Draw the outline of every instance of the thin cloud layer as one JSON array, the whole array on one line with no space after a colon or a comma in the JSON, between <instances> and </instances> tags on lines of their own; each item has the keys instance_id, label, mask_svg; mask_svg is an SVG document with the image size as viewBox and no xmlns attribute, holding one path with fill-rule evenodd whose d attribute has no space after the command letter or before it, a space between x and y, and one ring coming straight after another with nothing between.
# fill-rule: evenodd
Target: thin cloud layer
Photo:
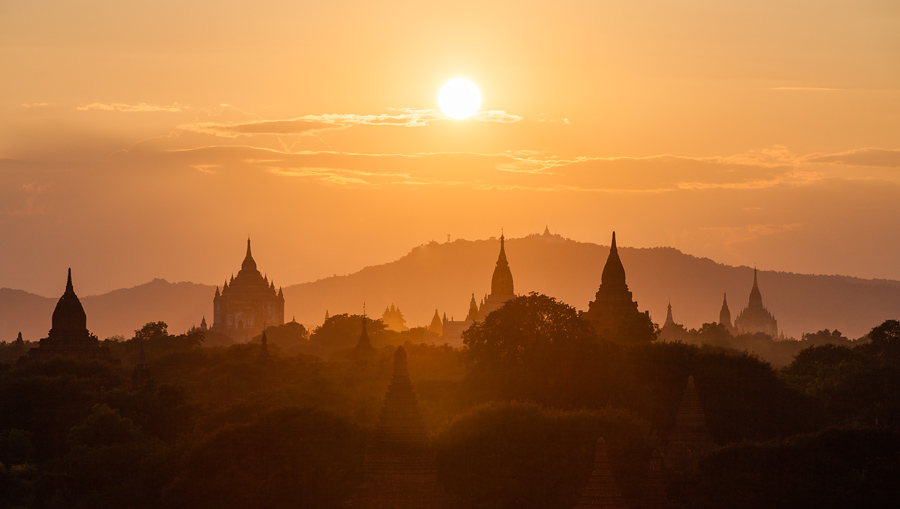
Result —
<instances>
[{"instance_id":1,"label":"thin cloud layer","mask_svg":"<svg viewBox=\"0 0 900 509\"><path fill-rule=\"evenodd\" d=\"M148 104L143 102L135 104L119 103L105 103L96 102L88 104L83 104L76 107L77 110L82 111L98 110L102 111L129 112L181 112L183 107L176 104L172 105L158 105Z\"/></svg>"},{"instance_id":2,"label":"thin cloud layer","mask_svg":"<svg viewBox=\"0 0 900 509\"><path fill-rule=\"evenodd\" d=\"M888 168L900 168L900 150L896 149L864 148L833 154L819 154L808 157L807 160L814 163L825 163Z\"/></svg>"}]
</instances>

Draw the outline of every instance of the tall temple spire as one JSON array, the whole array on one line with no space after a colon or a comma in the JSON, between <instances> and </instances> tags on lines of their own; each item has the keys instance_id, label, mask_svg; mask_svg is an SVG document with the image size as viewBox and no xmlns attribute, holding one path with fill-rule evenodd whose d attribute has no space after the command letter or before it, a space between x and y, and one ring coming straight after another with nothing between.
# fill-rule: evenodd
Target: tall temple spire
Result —
<instances>
[{"instance_id":1,"label":"tall temple spire","mask_svg":"<svg viewBox=\"0 0 900 509\"><path fill-rule=\"evenodd\" d=\"M360 337L355 349L358 352L367 352L372 350L373 348L367 332L367 319L364 311L362 319L362 327Z\"/></svg>"},{"instance_id":2,"label":"tall temple spire","mask_svg":"<svg viewBox=\"0 0 900 509\"><path fill-rule=\"evenodd\" d=\"M753 284L750 295L749 302L749 307L756 308L763 308L761 293L758 286L758 282L757 273L758 271L756 267L754 267L753 280Z\"/></svg>"},{"instance_id":3,"label":"tall temple spire","mask_svg":"<svg viewBox=\"0 0 900 509\"><path fill-rule=\"evenodd\" d=\"M501 296L512 296L514 293L513 279L505 251L505 237L501 233L500 242L500 251L492 277L491 288L491 294Z\"/></svg>"},{"instance_id":4,"label":"tall temple spire","mask_svg":"<svg viewBox=\"0 0 900 509\"><path fill-rule=\"evenodd\" d=\"M52 317L52 324L51 335L63 333L75 333L87 335L86 322L86 315L82 305L74 291L72 280L71 268L68 269L67 283L65 291L59 300L54 310Z\"/></svg>"},{"instance_id":5,"label":"tall temple spire","mask_svg":"<svg viewBox=\"0 0 900 509\"><path fill-rule=\"evenodd\" d=\"M617 248L615 232L613 230L611 245L609 255L601 277L601 283L609 287L627 287L625 271L619 256Z\"/></svg>"},{"instance_id":6,"label":"tall temple spire","mask_svg":"<svg viewBox=\"0 0 900 509\"><path fill-rule=\"evenodd\" d=\"M719 324L730 328L732 326L731 321L731 317L727 302L727 293L723 293L723 303L720 312L719 320Z\"/></svg>"},{"instance_id":7,"label":"tall temple spire","mask_svg":"<svg viewBox=\"0 0 900 509\"><path fill-rule=\"evenodd\" d=\"M616 484L610 468L604 438L598 438L595 449L595 458L592 472L587 484L582 491L575 509L610 508L617 509L628 509L629 507Z\"/></svg>"},{"instance_id":8,"label":"tall temple spire","mask_svg":"<svg viewBox=\"0 0 900 509\"><path fill-rule=\"evenodd\" d=\"M671 300L669 300L667 307L667 316L664 325L674 325L675 323L673 318L672 311Z\"/></svg>"},{"instance_id":9,"label":"tall temple spire","mask_svg":"<svg viewBox=\"0 0 900 509\"><path fill-rule=\"evenodd\" d=\"M251 249L250 239L248 236L247 245L247 249L246 253L245 258L242 263L241 271L253 272L257 272L257 265L255 261L252 256Z\"/></svg>"}]
</instances>

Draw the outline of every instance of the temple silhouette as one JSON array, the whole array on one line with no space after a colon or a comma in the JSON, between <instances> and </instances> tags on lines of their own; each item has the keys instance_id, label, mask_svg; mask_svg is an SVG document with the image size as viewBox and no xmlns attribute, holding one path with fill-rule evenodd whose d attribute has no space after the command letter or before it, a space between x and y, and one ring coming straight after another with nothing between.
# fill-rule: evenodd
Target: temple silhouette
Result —
<instances>
[{"instance_id":1,"label":"temple silhouette","mask_svg":"<svg viewBox=\"0 0 900 509\"><path fill-rule=\"evenodd\" d=\"M406 321L398 305L396 308L393 303L388 307L386 307L382 317L382 321L385 325L385 328L397 332L403 332L410 329L406 325Z\"/></svg>"},{"instance_id":2,"label":"temple silhouette","mask_svg":"<svg viewBox=\"0 0 900 509\"><path fill-rule=\"evenodd\" d=\"M110 353L108 348L100 345L99 339L88 331L86 324L86 314L80 301L74 291L71 268L69 268L66 288L56 305L52 315L51 329L49 330L48 337L40 339L38 347L29 350L27 356L20 358L20 362L24 360L44 359L61 356L109 360Z\"/></svg>"},{"instance_id":3,"label":"temple silhouette","mask_svg":"<svg viewBox=\"0 0 900 509\"><path fill-rule=\"evenodd\" d=\"M397 348L394 357L393 374L379 421L365 453L363 483L352 499L344 505L349 508L384 509L392 508L443 509L451 507L448 495L437 481L437 465L418 407L415 394L409 377L406 353L402 346Z\"/></svg>"},{"instance_id":4,"label":"temple silhouette","mask_svg":"<svg viewBox=\"0 0 900 509\"><path fill-rule=\"evenodd\" d=\"M684 393L676 414L675 424L669 436L668 445L666 452L666 462L671 468L680 469L694 468L699 457L705 454L716 445L713 437L707 428L705 416L695 384L693 376L689 376Z\"/></svg>"},{"instance_id":5,"label":"temple silhouette","mask_svg":"<svg viewBox=\"0 0 900 509\"><path fill-rule=\"evenodd\" d=\"M264 324L275 326L284 324L284 297L281 288L276 291L274 283L260 273L251 253L250 239L248 238L246 255L239 272L223 285L220 293L218 286L213 300L214 308L213 324L210 330L216 333L227 335L237 342L247 342L251 338L262 332Z\"/></svg>"},{"instance_id":6,"label":"temple silhouette","mask_svg":"<svg viewBox=\"0 0 900 509\"><path fill-rule=\"evenodd\" d=\"M482 319L492 312L500 308L505 303L515 297L513 278L505 250L505 237L501 233L500 242L500 250L492 276L491 283L491 293L485 296L480 303L476 301L475 294L472 293L465 320L455 321L452 317L448 319L445 312L441 321L441 329L443 338L450 341L458 340L463 332L473 323ZM433 334L431 326L428 331Z\"/></svg>"},{"instance_id":7,"label":"temple silhouette","mask_svg":"<svg viewBox=\"0 0 900 509\"><path fill-rule=\"evenodd\" d=\"M754 266L753 281L753 285L750 293L748 305L734 320L734 328L738 334L750 334L763 333L775 338L778 334L777 322L773 315L763 305L761 293L758 286L757 275L757 270ZM723 304L723 312L727 310L727 305ZM720 317L720 324L723 318Z\"/></svg>"},{"instance_id":8,"label":"temple silhouette","mask_svg":"<svg viewBox=\"0 0 900 509\"><path fill-rule=\"evenodd\" d=\"M627 286L625 270L618 254L615 231L613 232L610 250L601 278L601 284L596 293L595 300L589 303L588 311L582 313L582 317L591 323L596 331L602 336L607 337L625 320L635 315L642 314L638 310L638 306Z\"/></svg>"},{"instance_id":9,"label":"temple silhouette","mask_svg":"<svg viewBox=\"0 0 900 509\"><path fill-rule=\"evenodd\" d=\"M587 484L582 491L574 509L592 509L597 508L630 509L616 484L609 463L604 438L597 438L595 449L595 456L593 468Z\"/></svg>"}]
</instances>

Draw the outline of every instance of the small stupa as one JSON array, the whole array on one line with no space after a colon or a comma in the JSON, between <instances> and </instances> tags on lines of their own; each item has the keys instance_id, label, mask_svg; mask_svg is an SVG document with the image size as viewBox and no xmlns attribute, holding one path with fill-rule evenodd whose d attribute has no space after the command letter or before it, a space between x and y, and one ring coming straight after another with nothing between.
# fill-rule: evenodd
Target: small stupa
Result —
<instances>
[{"instance_id":1,"label":"small stupa","mask_svg":"<svg viewBox=\"0 0 900 509\"><path fill-rule=\"evenodd\" d=\"M582 491L579 499L574 509L608 508L613 509L630 509L616 484L610 468L604 438L598 438L595 449L595 458L592 472L587 484Z\"/></svg>"}]
</instances>

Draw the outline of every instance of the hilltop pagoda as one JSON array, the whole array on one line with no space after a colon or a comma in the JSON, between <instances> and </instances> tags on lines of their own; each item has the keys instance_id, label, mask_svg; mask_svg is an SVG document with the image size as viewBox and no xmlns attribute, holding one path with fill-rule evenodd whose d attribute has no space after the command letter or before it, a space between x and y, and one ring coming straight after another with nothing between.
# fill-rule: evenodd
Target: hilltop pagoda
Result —
<instances>
[{"instance_id":1,"label":"hilltop pagoda","mask_svg":"<svg viewBox=\"0 0 900 509\"><path fill-rule=\"evenodd\" d=\"M437 481L437 465L417 405L416 397L408 374L407 357L404 348L399 346L394 356L394 370L380 418L365 454L363 483L353 498L344 507L375 509L402 508L417 509L444 509L450 507L448 496Z\"/></svg>"},{"instance_id":2,"label":"hilltop pagoda","mask_svg":"<svg viewBox=\"0 0 900 509\"><path fill-rule=\"evenodd\" d=\"M246 254L239 272L223 285L221 294L217 286L214 298L214 311L212 332L223 334L238 342L247 342L251 338L262 332L264 324L275 325L284 325L284 296L280 288L276 291L274 283L261 274L251 253L250 239L248 237Z\"/></svg>"},{"instance_id":3,"label":"hilltop pagoda","mask_svg":"<svg viewBox=\"0 0 900 509\"><path fill-rule=\"evenodd\" d=\"M754 267L753 280L753 284L750 295L748 305L734 320L734 327L738 334L751 334L762 333L774 338L778 335L777 321L773 315L763 304L760 290L759 290L757 278L757 269Z\"/></svg>"},{"instance_id":4,"label":"hilltop pagoda","mask_svg":"<svg viewBox=\"0 0 900 509\"><path fill-rule=\"evenodd\" d=\"M47 338L40 339L39 346L28 351L27 359L44 359L59 356L109 360L111 355L107 347L101 346L98 338L89 332L86 326L86 314L81 303L74 291L71 269L69 268L66 289L58 302L52 315L52 324Z\"/></svg>"}]
</instances>

